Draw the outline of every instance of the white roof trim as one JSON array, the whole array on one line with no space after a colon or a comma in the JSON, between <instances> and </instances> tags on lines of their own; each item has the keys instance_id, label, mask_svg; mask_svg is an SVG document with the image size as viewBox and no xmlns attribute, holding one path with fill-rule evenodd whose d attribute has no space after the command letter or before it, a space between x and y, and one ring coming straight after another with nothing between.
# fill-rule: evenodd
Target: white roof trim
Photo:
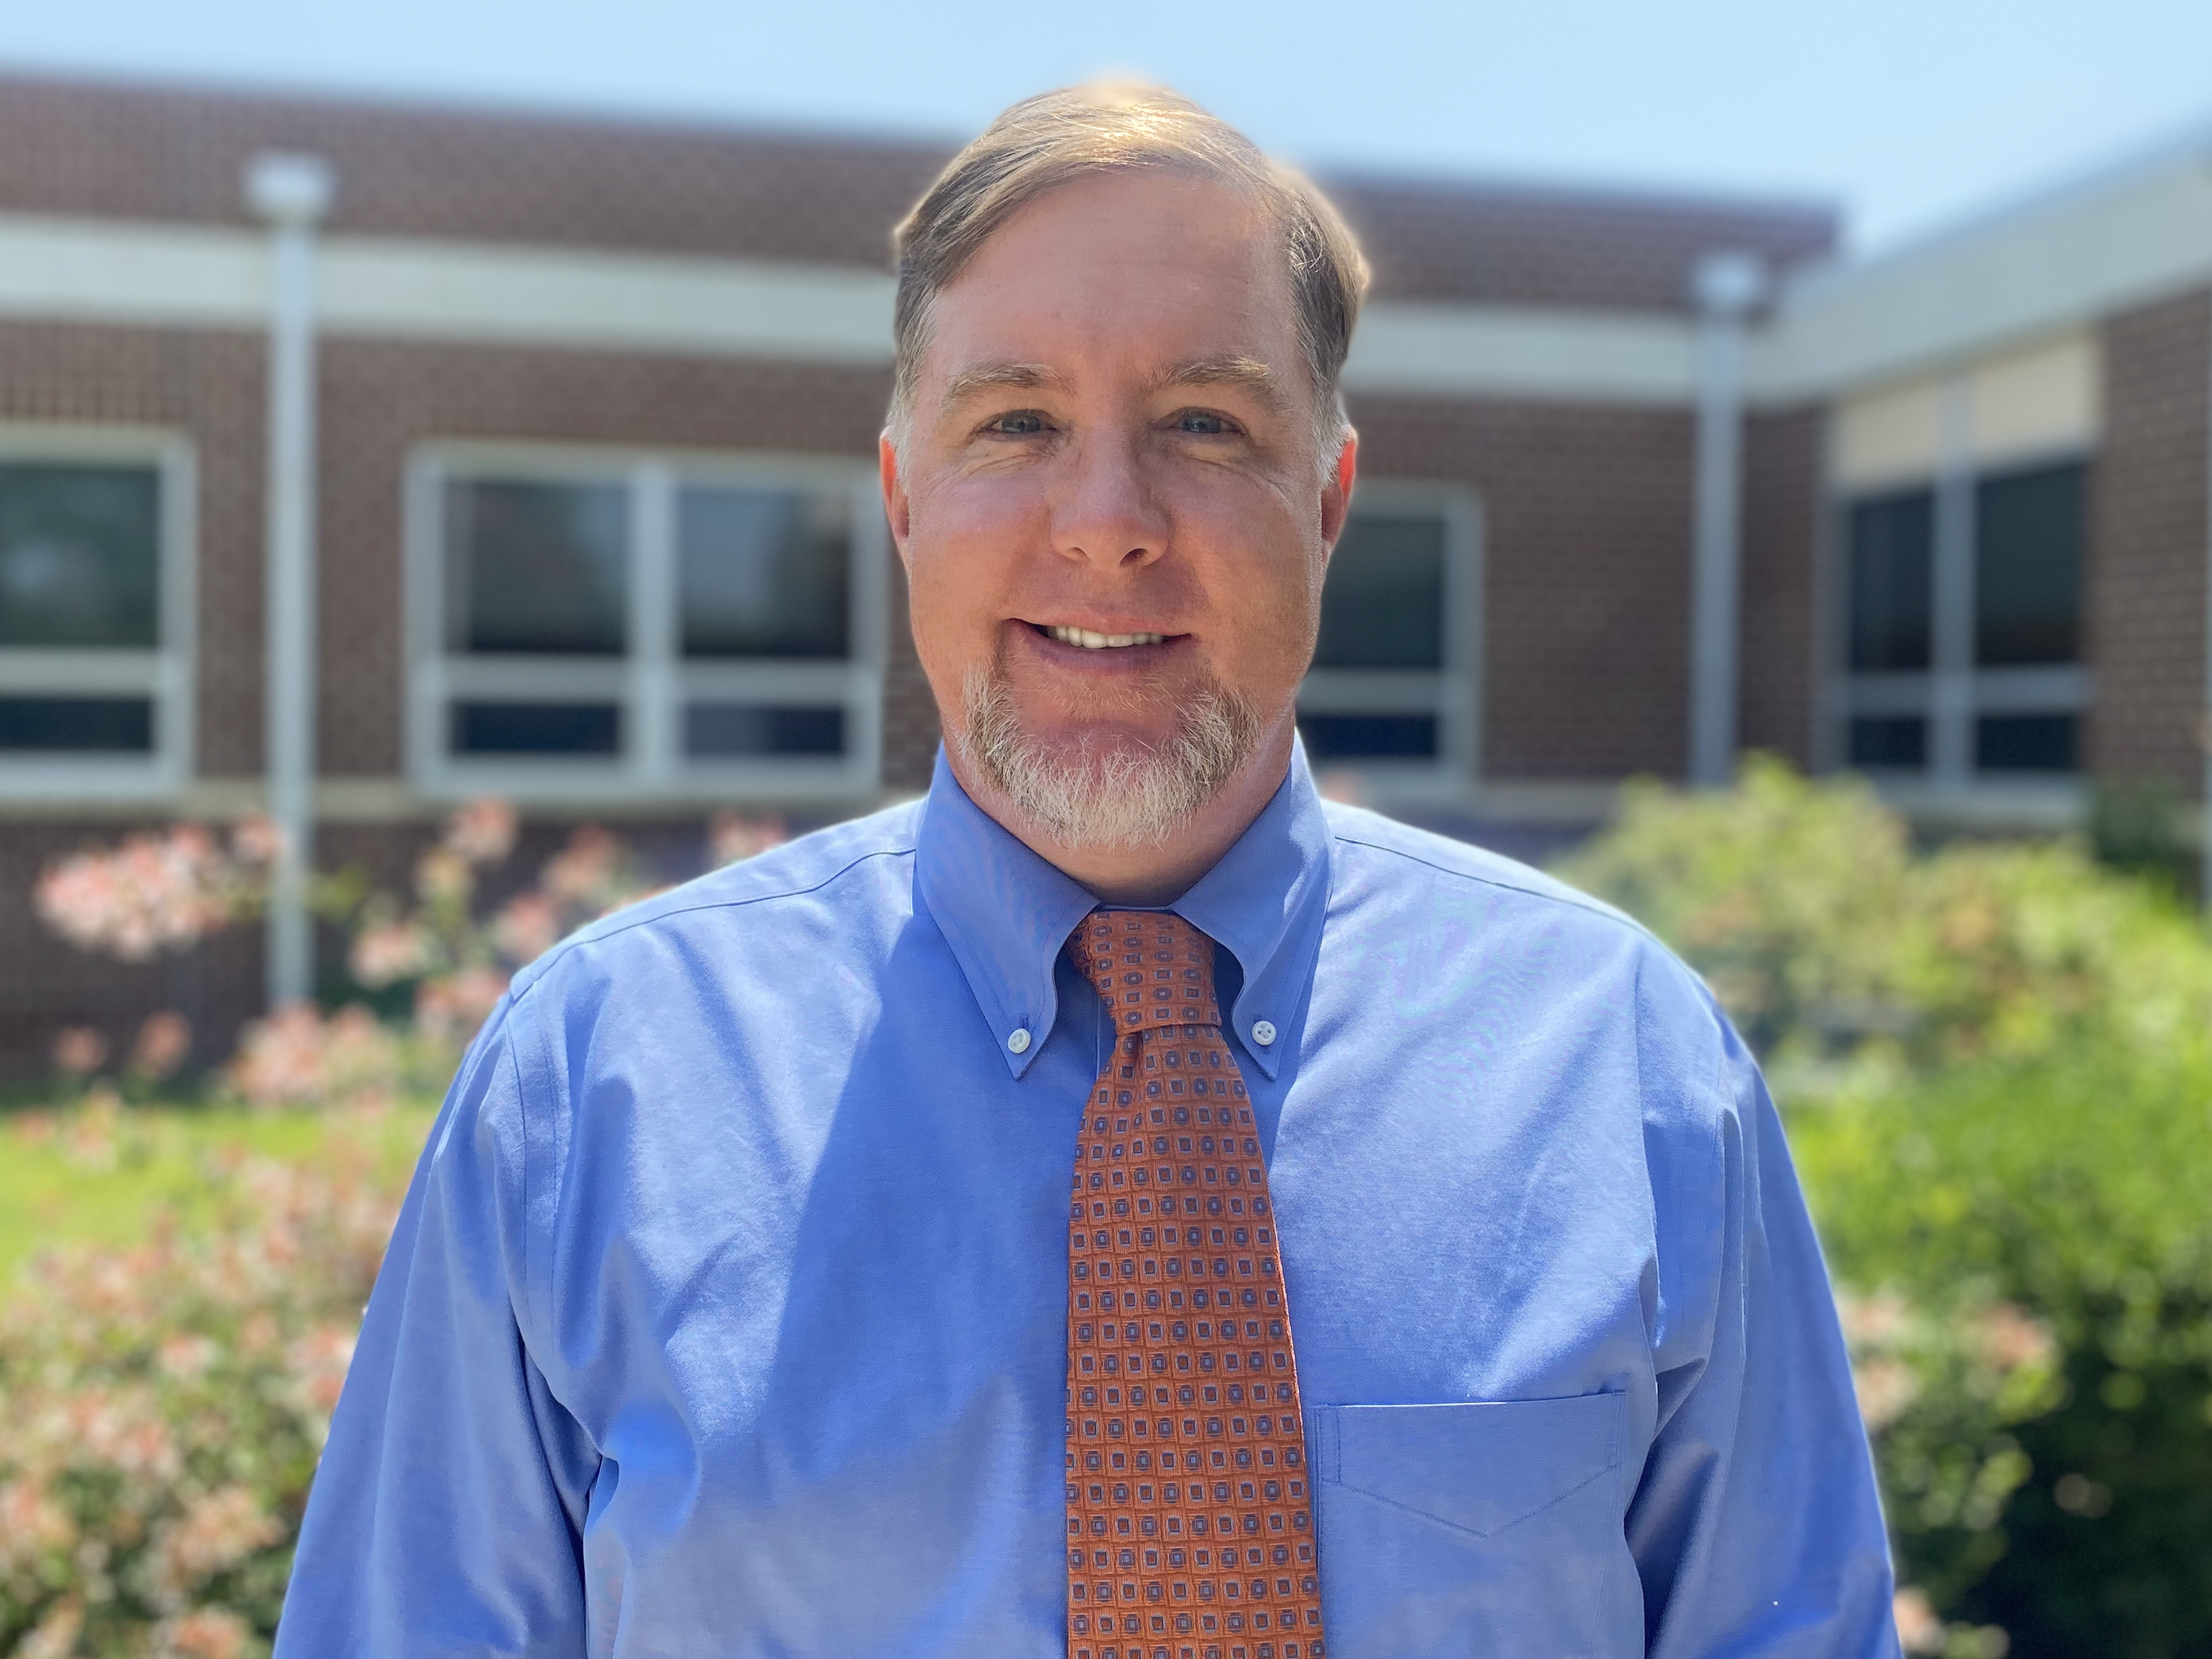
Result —
<instances>
[{"instance_id":1,"label":"white roof trim","mask_svg":"<svg viewBox=\"0 0 2212 1659\"><path fill-rule=\"evenodd\" d=\"M2027 340L2094 324L2101 317L2212 283L2212 131L2152 156L1861 264L1828 267L1793 283L1750 359L1751 392L1767 402L1809 398L1954 366Z\"/></svg>"}]
</instances>

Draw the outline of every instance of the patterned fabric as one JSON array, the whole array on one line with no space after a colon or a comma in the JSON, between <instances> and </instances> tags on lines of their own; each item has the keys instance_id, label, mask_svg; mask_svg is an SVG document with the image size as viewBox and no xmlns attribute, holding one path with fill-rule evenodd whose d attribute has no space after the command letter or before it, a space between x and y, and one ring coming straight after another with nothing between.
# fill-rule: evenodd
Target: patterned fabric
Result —
<instances>
[{"instance_id":1,"label":"patterned fabric","mask_svg":"<svg viewBox=\"0 0 2212 1659\"><path fill-rule=\"evenodd\" d=\"M1070 939L1070 956L1114 1012L1115 1054L1096 1085L1078 1142L1070 1222L1067 1421L1068 1651L1072 1659L1320 1659L1323 1650L1316 1548L1293 1351L1265 1170L1244 1082L1224 1040L1212 982L1212 942L1185 920L1168 913L1097 911Z\"/></svg>"}]
</instances>

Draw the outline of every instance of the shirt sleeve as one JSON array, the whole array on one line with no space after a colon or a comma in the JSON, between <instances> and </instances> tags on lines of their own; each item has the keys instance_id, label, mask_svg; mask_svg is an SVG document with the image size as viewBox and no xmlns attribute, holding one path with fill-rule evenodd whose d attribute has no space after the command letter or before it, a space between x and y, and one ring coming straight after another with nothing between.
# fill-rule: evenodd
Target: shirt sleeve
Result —
<instances>
[{"instance_id":1,"label":"shirt sleeve","mask_svg":"<svg viewBox=\"0 0 2212 1659\"><path fill-rule=\"evenodd\" d=\"M1658 1381L1658 1431L1628 1516L1628 1538L1644 1584L1648 1653L1655 1659L1893 1659L1898 1652L1886 1535L1868 1447L1828 1279L1775 1109L1753 1059L1716 1010L1722 1041L1714 1113L1700 1126L1705 1169L1716 1162L1722 1216L1714 1249L1686 1252L1711 1261L1700 1341L1663 1358Z\"/></svg>"},{"instance_id":2,"label":"shirt sleeve","mask_svg":"<svg viewBox=\"0 0 2212 1659\"><path fill-rule=\"evenodd\" d=\"M582 1656L586 1648L580 1539L598 1458L577 1424L553 1398L523 1341L525 1144L512 1006L504 1003L474 1043L434 1124L382 1265L309 1500L276 1644L276 1659L432 1659L448 1655Z\"/></svg>"}]
</instances>

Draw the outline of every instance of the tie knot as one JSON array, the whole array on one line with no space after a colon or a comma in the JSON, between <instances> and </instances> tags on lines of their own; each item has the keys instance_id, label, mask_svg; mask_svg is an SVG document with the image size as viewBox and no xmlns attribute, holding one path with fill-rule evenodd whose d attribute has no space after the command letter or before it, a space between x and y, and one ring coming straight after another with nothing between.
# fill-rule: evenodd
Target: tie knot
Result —
<instances>
[{"instance_id":1,"label":"tie knot","mask_svg":"<svg viewBox=\"0 0 2212 1659\"><path fill-rule=\"evenodd\" d=\"M1068 941L1070 958L1103 998L1121 1032L1172 1025L1219 1025L1220 1019L1212 984L1212 940L1189 922L1168 911L1098 910L1087 917Z\"/></svg>"}]
</instances>

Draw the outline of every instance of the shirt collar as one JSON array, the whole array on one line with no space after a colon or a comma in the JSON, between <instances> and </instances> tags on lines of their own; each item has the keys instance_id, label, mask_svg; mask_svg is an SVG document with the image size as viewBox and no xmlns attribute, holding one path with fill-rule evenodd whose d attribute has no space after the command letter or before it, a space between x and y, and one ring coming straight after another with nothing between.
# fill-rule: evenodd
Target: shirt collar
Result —
<instances>
[{"instance_id":1,"label":"shirt collar","mask_svg":"<svg viewBox=\"0 0 2212 1659\"><path fill-rule=\"evenodd\" d=\"M1058 1012L1054 967L1071 931L1098 902L1086 889L1032 851L975 805L954 776L940 747L918 840L916 879L921 899L945 934L1014 1077L1022 1077L1051 1033ZM1297 744L1285 779L1265 808L1218 862L1170 908L1236 956L1244 981L1228 1021L1252 1060L1273 1079L1295 1040L1294 1018L1318 947L1328 890L1328 832L1301 744ZM1274 1027L1273 1041L1262 1044L1253 1034L1263 1024Z\"/></svg>"}]
</instances>

